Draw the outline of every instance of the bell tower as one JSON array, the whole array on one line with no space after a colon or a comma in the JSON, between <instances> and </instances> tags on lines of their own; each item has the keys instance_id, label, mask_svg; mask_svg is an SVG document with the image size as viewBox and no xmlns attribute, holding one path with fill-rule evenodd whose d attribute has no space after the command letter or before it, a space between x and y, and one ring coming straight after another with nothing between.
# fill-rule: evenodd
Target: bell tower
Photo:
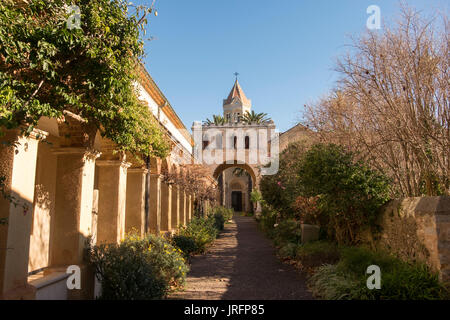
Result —
<instances>
[{"instance_id":1,"label":"bell tower","mask_svg":"<svg viewBox=\"0 0 450 320\"><path fill-rule=\"evenodd\" d=\"M251 112L251 100L247 98L238 81L237 77L238 73L235 73L236 79L234 84L227 98L223 100L223 114L226 121L232 123L236 122L240 122L243 115L247 112Z\"/></svg>"}]
</instances>

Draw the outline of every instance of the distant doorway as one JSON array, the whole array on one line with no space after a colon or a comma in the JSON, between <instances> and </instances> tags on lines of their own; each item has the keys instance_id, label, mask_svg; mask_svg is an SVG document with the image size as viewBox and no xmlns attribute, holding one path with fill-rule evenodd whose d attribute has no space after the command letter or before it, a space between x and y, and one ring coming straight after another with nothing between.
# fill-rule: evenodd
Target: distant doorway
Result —
<instances>
[{"instance_id":1,"label":"distant doorway","mask_svg":"<svg viewBox=\"0 0 450 320\"><path fill-rule=\"evenodd\" d=\"M240 191L232 191L231 196L232 208L233 208L235 212L242 212L242 192Z\"/></svg>"}]
</instances>

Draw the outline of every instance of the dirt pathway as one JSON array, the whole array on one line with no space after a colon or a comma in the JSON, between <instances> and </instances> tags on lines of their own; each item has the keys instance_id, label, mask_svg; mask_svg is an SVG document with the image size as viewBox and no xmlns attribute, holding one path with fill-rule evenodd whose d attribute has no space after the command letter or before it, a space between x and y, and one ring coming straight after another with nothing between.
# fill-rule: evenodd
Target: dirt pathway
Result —
<instances>
[{"instance_id":1,"label":"dirt pathway","mask_svg":"<svg viewBox=\"0 0 450 320\"><path fill-rule=\"evenodd\" d=\"M239 300L252 299L258 300L273 299L293 300L302 299L312 299L311 294L307 291L304 277L291 266L282 264L275 255L275 249L267 238L257 228L257 224L252 217L235 216L232 224L227 224L224 230L206 255L197 256L192 259L191 271L188 275L185 291L174 294L170 298L181 299L219 299L228 300L235 299Z\"/></svg>"}]
</instances>

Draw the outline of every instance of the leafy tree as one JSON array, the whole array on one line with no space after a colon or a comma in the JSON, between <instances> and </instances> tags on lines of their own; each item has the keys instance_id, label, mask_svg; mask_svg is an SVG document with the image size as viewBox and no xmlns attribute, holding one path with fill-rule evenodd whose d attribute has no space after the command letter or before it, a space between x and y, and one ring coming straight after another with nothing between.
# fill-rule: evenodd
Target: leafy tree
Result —
<instances>
[{"instance_id":1,"label":"leafy tree","mask_svg":"<svg viewBox=\"0 0 450 320\"><path fill-rule=\"evenodd\" d=\"M139 101L135 84L139 79L140 60L144 52L142 36L148 15L154 9L138 6L134 14L129 14L127 2L123 0L30 0L23 4L13 0L3 0L0 4L0 125L8 128L25 127L25 133L30 133L41 117L62 117L66 110L78 115L100 130L101 134L115 142L121 150L152 156L165 156L170 148L147 105ZM65 7L76 4L81 10L81 28L69 29L67 23L69 15Z\"/></svg>"},{"instance_id":2,"label":"leafy tree","mask_svg":"<svg viewBox=\"0 0 450 320\"><path fill-rule=\"evenodd\" d=\"M298 185L302 195L310 197L318 196L317 202L319 207L330 219L329 232L333 233L339 243L354 244L361 241L361 232L367 230L376 231L376 220L381 206L389 200L390 188L390 182L383 174L371 169L363 161L354 161L354 154L345 150L341 147L333 144L326 145L316 144L300 159L297 173Z\"/></svg>"},{"instance_id":3,"label":"leafy tree","mask_svg":"<svg viewBox=\"0 0 450 320\"><path fill-rule=\"evenodd\" d=\"M268 116L268 114L266 113L254 113L256 112L252 110L251 112L246 111L242 118L242 121L245 123L251 124L252 123L256 123L258 124L265 123L271 120Z\"/></svg>"},{"instance_id":4,"label":"leafy tree","mask_svg":"<svg viewBox=\"0 0 450 320\"><path fill-rule=\"evenodd\" d=\"M299 164L299 160L306 151L306 145L301 142L296 142L288 145L288 147L279 154L279 169L276 175L266 175L262 177L260 184L260 190L265 201L274 208L280 211L283 216L292 216L296 213L295 200L301 193L298 183L297 173Z\"/></svg>"}]
</instances>

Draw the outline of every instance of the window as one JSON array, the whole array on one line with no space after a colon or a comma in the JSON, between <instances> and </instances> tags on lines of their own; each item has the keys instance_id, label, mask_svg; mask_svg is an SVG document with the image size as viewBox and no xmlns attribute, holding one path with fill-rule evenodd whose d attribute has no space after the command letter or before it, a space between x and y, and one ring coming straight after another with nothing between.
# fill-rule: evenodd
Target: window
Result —
<instances>
[{"instance_id":1,"label":"window","mask_svg":"<svg viewBox=\"0 0 450 320\"><path fill-rule=\"evenodd\" d=\"M218 133L215 138L215 145L217 149L222 149L222 133Z\"/></svg>"},{"instance_id":2,"label":"window","mask_svg":"<svg viewBox=\"0 0 450 320\"><path fill-rule=\"evenodd\" d=\"M245 136L245 149L249 149L250 142L250 138L249 136Z\"/></svg>"}]
</instances>

